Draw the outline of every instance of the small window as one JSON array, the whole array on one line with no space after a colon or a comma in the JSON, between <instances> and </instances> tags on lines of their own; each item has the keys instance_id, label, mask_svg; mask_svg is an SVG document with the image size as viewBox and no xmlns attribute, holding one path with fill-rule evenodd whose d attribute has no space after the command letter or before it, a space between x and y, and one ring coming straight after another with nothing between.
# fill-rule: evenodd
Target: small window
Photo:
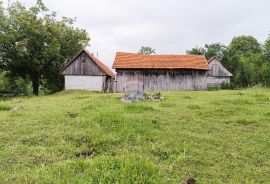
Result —
<instances>
[{"instance_id":1,"label":"small window","mask_svg":"<svg viewBox=\"0 0 270 184\"><path fill-rule=\"evenodd\" d=\"M85 60L83 58L82 63L85 63Z\"/></svg>"}]
</instances>

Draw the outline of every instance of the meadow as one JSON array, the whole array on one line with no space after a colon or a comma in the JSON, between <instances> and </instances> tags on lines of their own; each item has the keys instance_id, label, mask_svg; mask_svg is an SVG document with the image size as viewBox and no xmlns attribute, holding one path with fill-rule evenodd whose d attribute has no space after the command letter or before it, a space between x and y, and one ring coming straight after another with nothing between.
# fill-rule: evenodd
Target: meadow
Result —
<instances>
[{"instance_id":1,"label":"meadow","mask_svg":"<svg viewBox=\"0 0 270 184\"><path fill-rule=\"evenodd\" d=\"M180 183L189 178L194 178L199 184L218 183L270 183L270 89L258 88L251 88L242 90L234 90L179 92L164 92L160 94L166 98L161 101L150 101L131 103L120 102L119 97L124 94L106 94L83 91L65 91L48 96L0 98L0 183L106 183Z\"/></svg>"}]
</instances>

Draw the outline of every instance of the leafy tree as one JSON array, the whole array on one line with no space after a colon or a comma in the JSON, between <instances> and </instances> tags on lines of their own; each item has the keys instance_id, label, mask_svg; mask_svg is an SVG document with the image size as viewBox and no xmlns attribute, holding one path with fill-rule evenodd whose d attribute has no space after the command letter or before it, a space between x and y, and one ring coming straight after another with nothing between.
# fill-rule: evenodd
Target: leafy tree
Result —
<instances>
[{"instance_id":1,"label":"leafy tree","mask_svg":"<svg viewBox=\"0 0 270 184\"><path fill-rule=\"evenodd\" d=\"M190 49L192 50L187 50L186 52L187 54L196 55L204 55L206 51L205 48L201 47L196 47L194 48Z\"/></svg>"},{"instance_id":2,"label":"leafy tree","mask_svg":"<svg viewBox=\"0 0 270 184\"><path fill-rule=\"evenodd\" d=\"M259 54L259 56L262 52L262 49L258 41L254 37L250 36L237 36L239 37L234 37L231 42L226 51L227 57L226 55L227 59L226 64L232 72L236 74L236 73L240 71L242 67L241 64L240 60L246 59L250 61L249 57L250 58L252 58L253 55Z\"/></svg>"},{"instance_id":3,"label":"leafy tree","mask_svg":"<svg viewBox=\"0 0 270 184\"><path fill-rule=\"evenodd\" d=\"M7 9L7 13L6 18L8 26L4 26L0 36L2 59L0 64L1 68L5 69L15 76L19 76L25 78L29 76L32 82L33 94L38 95L40 85L41 81L46 81L55 84L58 77L58 73L65 63L80 50L86 46L90 40L86 31L73 27L74 19L63 18L60 20L56 20L56 14L49 11L41 0L37 0L36 5L28 9L18 2L12 3Z\"/></svg>"},{"instance_id":4,"label":"leafy tree","mask_svg":"<svg viewBox=\"0 0 270 184\"><path fill-rule=\"evenodd\" d=\"M234 78L233 83L237 86L241 87L245 87L261 83L267 83L262 75L266 76L263 73L268 67L264 61L266 61L262 57L262 48L258 41L254 37L250 36L239 36L233 38L231 42L226 51L226 64L233 73L235 77Z\"/></svg>"},{"instance_id":5,"label":"leafy tree","mask_svg":"<svg viewBox=\"0 0 270 184\"><path fill-rule=\"evenodd\" d=\"M205 55L207 59L211 59L210 58L215 56L219 58L220 59L222 59L224 55L226 48L223 44L219 43L213 43L211 44L205 44L205 46L203 47L196 47L186 51L188 53L186 54L199 55Z\"/></svg>"},{"instance_id":6,"label":"leafy tree","mask_svg":"<svg viewBox=\"0 0 270 184\"><path fill-rule=\"evenodd\" d=\"M270 63L270 34L265 42L264 46L263 47L263 52L266 60L267 59Z\"/></svg>"},{"instance_id":7,"label":"leafy tree","mask_svg":"<svg viewBox=\"0 0 270 184\"><path fill-rule=\"evenodd\" d=\"M152 48L147 46L146 47L144 46L143 45L139 51L140 54L148 55L151 54L155 54L155 49Z\"/></svg>"}]
</instances>

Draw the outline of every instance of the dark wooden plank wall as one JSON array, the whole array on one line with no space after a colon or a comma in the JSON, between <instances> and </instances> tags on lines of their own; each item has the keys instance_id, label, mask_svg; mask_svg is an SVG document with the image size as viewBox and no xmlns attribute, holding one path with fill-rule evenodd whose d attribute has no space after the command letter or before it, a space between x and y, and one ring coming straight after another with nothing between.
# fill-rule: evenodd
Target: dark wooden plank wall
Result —
<instances>
[{"instance_id":1,"label":"dark wooden plank wall","mask_svg":"<svg viewBox=\"0 0 270 184\"><path fill-rule=\"evenodd\" d=\"M117 78L116 91L120 92L141 91L170 91L191 90L207 90L206 77L206 71L194 70L129 70L117 69Z\"/></svg>"},{"instance_id":2,"label":"dark wooden plank wall","mask_svg":"<svg viewBox=\"0 0 270 184\"><path fill-rule=\"evenodd\" d=\"M79 75L96 76L102 76L106 75L97 65L86 53L82 52L81 56L80 54L63 72L63 75Z\"/></svg>"}]
</instances>

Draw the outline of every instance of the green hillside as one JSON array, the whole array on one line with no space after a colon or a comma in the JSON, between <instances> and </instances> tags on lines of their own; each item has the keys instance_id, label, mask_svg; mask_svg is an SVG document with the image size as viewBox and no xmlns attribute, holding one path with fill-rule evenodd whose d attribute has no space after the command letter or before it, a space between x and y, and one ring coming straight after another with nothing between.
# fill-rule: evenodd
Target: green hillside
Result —
<instances>
[{"instance_id":1,"label":"green hillside","mask_svg":"<svg viewBox=\"0 0 270 184\"><path fill-rule=\"evenodd\" d=\"M119 101L120 94L104 94L81 91L67 91L49 96L31 97L0 98L0 183L126 183L180 183L186 179L193 178L199 183L269 183L270 176L270 89L254 88L245 90L192 92L161 93L166 99L162 101L151 101L136 103L124 103Z\"/></svg>"}]
</instances>

